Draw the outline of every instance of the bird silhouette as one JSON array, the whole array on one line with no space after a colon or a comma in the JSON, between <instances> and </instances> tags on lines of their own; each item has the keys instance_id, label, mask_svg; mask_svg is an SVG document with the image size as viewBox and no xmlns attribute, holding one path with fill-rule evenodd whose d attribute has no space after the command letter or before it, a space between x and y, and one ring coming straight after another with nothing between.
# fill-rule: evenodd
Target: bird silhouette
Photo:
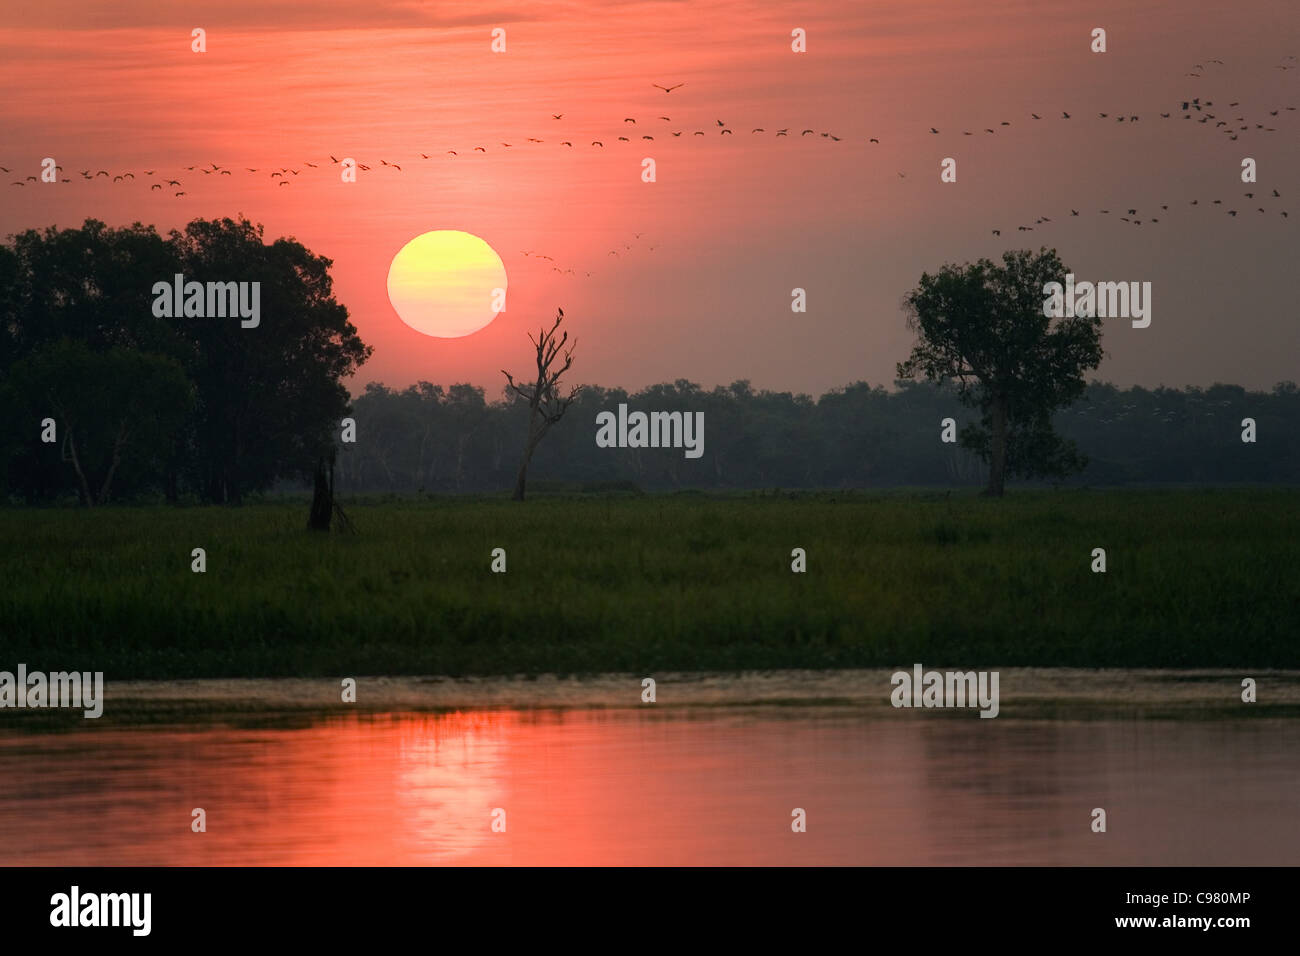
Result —
<instances>
[{"instance_id":1,"label":"bird silhouette","mask_svg":"<svg viewBox=\"0 0 1300 956\"><path fill-rule=\"evenodd\" d=\"M1063 119L1070 119L1071 115L1067 112L1063 111L1062 114Z\"/></svg>"},{"instance_id":2,"label":"bird silhouette","mask_svg":"<svg viewBox=\"0 0 1300 956\"><path fill-rule=\"evenodd\" d=\"M562 119L563 114L552 114L552 118L556 120Z\"/></svg>"},{"instance_id":3,"label":"bird silhouette","mask_svg":"<svg viewBox=\"0 0 1300 956\"><path fill-rule=\"evenodd\" d=\"M150 186L151 190L160 190L163 188L161 184L154 184Z\"/></svg>"},{"instance_id":4,"label":"bird silhouette","mask_svg":"<svg viewBox=\"0 0 1300 956\"><path fill-rule=\"evenodd\" d=\"M992 235L996 236L1000 236L1000 230L996 229L992 230Z\"/></svg>"},{"instance_id":5,"label":"bird silhouette","mask_svg":"<svg viewBox=\"0 0 1300 956\"><path fill-rule=\"evenodd\" d=\"M666 93L670 93L674 90L683 86L684 86L684 83L680 83L669 87L662 86L657 84L651 84L656 88L662 90Z\"/></svg>"},{"instance_id":6,"label":"bird silhouette","mask_svg":"<svg viewBox=\"0 0 1300 956\"><path fill-rule=\"evenodd\" d=\"M603 143L599 141L593 141L591 145L594 146L598 146L602 148L603 148Z\"/></svg>"},{"instance_id":7,"label":"bird silhouette","mask_svg":"<svg viewBox=\"0 0 1300 956\"><path fill-rule=\"evenodd\" d=\"M474 149L475 151L486 152L485 148L480 146L476 146Z\"/></svg>"},{"instance_id":8,"label":"bird silhouette","mask_svg":"<svg viewBox=\"0 0 1300 956\"><path fill-rule=\"evenodd\" d=\"M634 118L625 118L624 121L626 123L630 123L635 125L635 121L636 122Z\"/></svg>"}]
</instances>

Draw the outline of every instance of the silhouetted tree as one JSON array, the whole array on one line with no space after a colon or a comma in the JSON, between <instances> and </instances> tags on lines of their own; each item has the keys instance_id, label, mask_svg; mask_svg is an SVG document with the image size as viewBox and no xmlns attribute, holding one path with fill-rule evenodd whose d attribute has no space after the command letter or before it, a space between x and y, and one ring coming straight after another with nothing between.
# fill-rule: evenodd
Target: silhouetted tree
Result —
<instances>
[{"instance_id":1,"label":"silhouetted tree","mask_svg":"<svg viewBox=\"0 0 1300 956\"><path fill-rule=\"evenodd\" d=\"M566 330L558 340L555 335L563 319L563 310L558 308L555 322L549 331L540 328L536 339L529 335L536 351L536 380L530 384L518 385L509 371L501 370L507 379L508 389L528 404L529 412L528 432L516 480L513 499L524 501L527 469L538 444L549 429L560 420L581 390L581 386L574 386L566 397L561 397L558 386L561 376L571 367L576 341L566 349L568 334ZM554 363L561 358L562 362L557 369Z\"/></svg>"},{"instance_id":2,"label":"silhouetted tree","mask_svg":"<svg viewBox=\"0 0 1300 956\"><path fill-rule=\"evenodd\" d=\"M179 363L193 389L182 429L149 429L137 422L118 446L130 453L112 473L111 487L135 493L163 488L170 501L186 486L212 502L238 502L246 492L270 488L277 480L311 478L315 463L330 450L350 398L342 382L371 354L331 291L330 262L288 238L264 243L262 228L243 219L195 220L164 238L140 223L114 230L90 218L78 229L26 230L0 249L0 386L12 366L66 339L96 356L118 349ZM187 281L260 282L260 325L243 329L239 318L155 315L153 286L180 273ZM70 486L50 447L18 442L0 435L0 447L22 445L16 458L0 458L7 484L34 500L76 492L83 498L99 495L88 475ZM113 389L131 387L132 368L149 377L159 370L153 365L132 366L120 357L107 364L64 350L69 371L82 366L119 407L125 399ZM78 461L87 445L104 437L81 426L74 435ZM126 376L110 388L101 376L112 373ZM125 468L148 461L127 483ZM46 363L41 374L68 379ZM24 418L22 435L34 434L34 424ZM110 460L116 430L107 435ZM8 405L23 400L9 389ZM93 420L87 407L80 415L84 423Z\"/></svg>"},{"instance_id":3,"label":"silhouetted tree","mask_svg":"<svg viewBox=\"0 0 1300 956\"><path fill-rule=\"evenodd\" d=\"M160 450L168 447L182 427L193 403L193 388L176 360L116 346L103 352L92 352L86 345L66 339L38 349L9 369L4 405L19 411L17 417L26 422L34 445L37 421L53 418L59 457L72 471L79 500L89 507L110 500L116 478L131 486L131 478L156 467Z\"/></svg>"},{"instance_id":4,"label":"silhouetted tree","mask_svg":"<svg viewBox=\"0 0 1300 956\"><path fill-rule=\"evenodd\" d=\"M1053 320L1044 314L1044 284L1062 281L1067 272L1053 249L1039 251L1007 251L1000 266L986 259L963 266L945 265L936 275L924 274L905 300L909 328L921 337L907 360L897 366L899 379L911 379L919 375L932 382L955 385L959 400L981 412L981 421L963 427L960 442L990 463L986 494L1002 496L1006 476L1065 476L1087 464L1074 444L1053 431L1052 414L1076 400L1087 387L1082 372L1100 365L1100 317L1070 317Z\"/></svg>"}]
</instances>

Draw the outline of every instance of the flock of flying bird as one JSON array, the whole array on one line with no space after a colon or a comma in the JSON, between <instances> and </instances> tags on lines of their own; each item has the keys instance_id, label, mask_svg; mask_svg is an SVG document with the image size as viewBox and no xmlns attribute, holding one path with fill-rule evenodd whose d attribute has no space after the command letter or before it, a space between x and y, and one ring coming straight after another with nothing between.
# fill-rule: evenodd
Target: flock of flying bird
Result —
<instances>
[{"instance_id":1,"label":"flock of flying bird","mask_svg":"<svg viewBox=\"0 0 1300 956\"><path fill-rule=\"evenodd\" d=\"M1297 111L1293 105L1268 110L1267 120L1247 119L1236 100L1216 108L1215 101L1198 95L1181 100L1178 107L1159 113L1159 121L1172 121L1177 114L1183 120L1221 132L1232 142L1247 134L1278 132L1272 123L1285 113ZM736 135L731 125L718 118L707 129L673 129L673 120L665 114L651 118L623 117L620 135L592 139L585 149L606 149L606 139L612 144L650 141L674 139L704 137L712 132L721 137ZM186 166L184 171L205 177L216 177L263 173L279 187L292 185L304 171L341 164L342 160L330 154L329 161L303 162L300 167L260 168L250 167L230 168L215 164ZM142 184L149 179L149 192L171 193L175 199L189 195L181 178L168 178L154 170L143 170L143 180L138 180L133 172L83 169L79 173L84 181L98 181L101 177L111 184ZM802 139L809 136L830 143L850 142L852 138L811 128L770 128L774 138ZM1133 206L1115 219L1136 226L1161 223L1155 209L1142 211ZM1097 120L1133 125L1141 121L1142 115L1124 112L1096 112ZM1204 64L1195 64L1185 76L1200 79L1211 76L1224 62L1213 57ZM1244 190L1244 198L1252 201L1283 198L1277 188ZM1288 55L1275 69L1286 71L1300 67L1295 55ZM996 126L982 127L983 135L996 135L999 129L1013 126L1010 120L1000 120ZM1017 231L1033 231L1036 226L1054 222L1051 217L1041 216L1031 225L1018 225ZM404 169L401 164L380 158L379 167L399 173ZM550 140L561 148L578 149L572 138ZM769 126L752 126L745 138L769 133ZM528 135L519 145L542 145L548 140ZM686 84L652 85L668 95ZM37 176L31 175L11 183L20 188L31 182L41 182ZM1061 109L1059 121L1075 120L1077 114ZM1030 111L1028 125L1044 121L1044 116ZM881 144L879 136L865 137L867 148ZM488 145L476 145L466 153L488 153ZM565 113L550 113L551 124L564 121ZM443 155L449 158L461 156L462 150L447 149ZM551 266L556 273L577 275L575 270ZM516 143L501 141L499 149L516 149ZM437 154L419 153L420 161L434 160ZM357 162L358 170L369 173L373 166ZM941 137L941 130L930 125L929 134ZM961 130L962 136L979 136L977 131ZM1159 203L1159 212L1168 212L1170 203ZM1213 199L1204 205L1223 205L1223 199ZM529 251L523 255L543 259L550 258ZM1081 216L1080 211L1070 208L1068 218ZM1227 215L1237 217L1239 209L1227 208ZM1281 217L1288 220L1290 211L1279 210ZM1259 213L1267 213L1265 206L1254 206ZM1194 207L1202 204L1195 198L1188 204ZM9 173L13 170L0 165L0 172ZM993 236L1001 236L1001 228L992 230ZM1102 208L1100 215L1110 215L1112 211ZM60 182L71 183L72 178L62 177ZM655 132L644 132L648 123ZM63 173L63 166L56 166L56 172ZM619 256L616 248L607 254ZM900 171L897 175L906 180L906 174ZM625 252L633 247L625 243Z\"/></svg>"}]
</instances>

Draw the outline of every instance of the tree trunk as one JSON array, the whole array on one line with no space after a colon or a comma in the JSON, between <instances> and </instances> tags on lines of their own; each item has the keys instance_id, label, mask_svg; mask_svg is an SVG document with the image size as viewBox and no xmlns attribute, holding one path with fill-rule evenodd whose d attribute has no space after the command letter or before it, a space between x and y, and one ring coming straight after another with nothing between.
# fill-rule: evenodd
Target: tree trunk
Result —
<instances>
[{"instance_id":1,"label":"tree trunk","mask_svg":"<svg viewBox=\"0 0 1300 956\"><path fill-rule=\"evenodd\" d=\"M76 449L75 439L70 428L65 430L64 458L72 463L79 482L79 488L83 503L89 507L93 507L96 502L90 490L88 482L80 464Z\"/></svg>"},{"instance_id":2,"label":"tree trunk","mask_svg":"<svg viewBox=\"0 0 1300 956\"><path fill-rule=\"evenodd\" d=\"M521 462L518 472L512 500L519 501L525 500L526 475L528 464L528 457L526 454L524 458Z\"/></svg>"},{"instance_id":3,"label":"tree trunk","mask_svg":"<svg viewBox=\"0 0 1300 956\"><path fill-rule=\"evenodd\" d=\"M334 508L333 501L333 490L326 471L326 461L324 457L319 457L315 471L314 480L314 492L308 524L308 529L329 532Z\"/></svg>"},{"instance_id":4,"label":"tree trunk","mask_svg":"<svg viewBox=\"0 0 1300 956\"><path fill-rule=\"evenodd\" d=\"M998 497L1003 496L1007 451L1008 420L1006 396L995 396L992 409L992 429L989 479L985 494L989 496Z\"/></svg>"},{"instance_id":5,"label":"tree trunk","mask_svg":"<svg viewBox=\"0 0 1300 956\"><path fill-rule=\"evenodd\" d=\"M538 430L533 423L534 419L530 418L529 436L524 451L518 472L512 500L519 501L525 500L526 473L533 454L542 436L546 430L544 426Z\"/></svg>"}]
</instances>

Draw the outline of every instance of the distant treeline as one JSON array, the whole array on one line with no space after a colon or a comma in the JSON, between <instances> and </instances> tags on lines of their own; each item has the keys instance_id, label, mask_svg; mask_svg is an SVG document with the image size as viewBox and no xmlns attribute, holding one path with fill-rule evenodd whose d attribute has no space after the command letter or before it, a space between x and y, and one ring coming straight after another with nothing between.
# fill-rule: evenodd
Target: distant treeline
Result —
<instances>
[{"instance_id":1,"label":"distant treeline","mask_svg":"<svg viewBox=\"0 0 1300 956\"><path fill-rule=\"evenodd\" d=\"M531 472L537 482L594 488L634 486L643 490L880 487L907 485L981 485L987 467L969 451L940 440L942 419L952 417L960 428L973 415L947 390L924 384L900 383L893 390L859 383L820 396L754 390L745 380L707 391L686 380L638 391L587 387L537 450ZM1300 392L1293 382L1279 384L1270 392L1250 392L1235 384L1183 389L1120 388L1094 381L1082 399L1056 417L1054 426L1089 458L1088 466L1066 484L1187 483L1296 483L1300 478ZM526 409L520 402L488 401L481 387L422 383L399 391L372 383L353 403L357 442L340 446L337 484L341 493L454 493L498 491L511 487L527 422ZM630 410L704 412L703 456L688 459L681 448L598 448L596 415L622 403ZM1255 420L1257 442L1242 442L1243 420Z\"/></svg>"}]
</instances>

